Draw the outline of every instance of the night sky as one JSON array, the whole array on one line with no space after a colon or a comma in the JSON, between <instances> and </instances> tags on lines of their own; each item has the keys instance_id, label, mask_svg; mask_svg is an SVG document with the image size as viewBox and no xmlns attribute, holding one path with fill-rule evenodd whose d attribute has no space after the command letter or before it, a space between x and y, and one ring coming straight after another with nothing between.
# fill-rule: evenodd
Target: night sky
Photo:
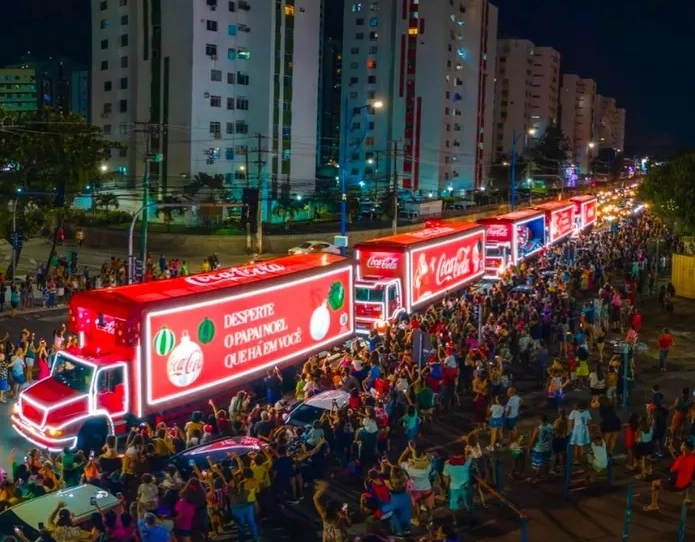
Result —
<instances>
[{"instance_id":1,"label":"night sky","mask_svg":"<svg viewBox=\"0 0 695 542\"><path fill-rule=\"evenodd\" d=\"M562 54L562 70L595 79L602 95L616 98L619 106L627 110L626 147L641 151L650 148L667 151L684 146L695 146L695 131L687 121L693 117L691 97L695 74L695 64L691 59L693 50L692 25L695 18L695 2L675 0L492 0L500 9L500 36L531 39L536 45L553 46ZM0 3L0 15L5 23L0 41L0 63L16 62L19 56L29 51L37 57L64 56L88 63L90 52L90 0L5 0ZM339 14L342 0L327 0L330 12Z\"/></svg>"}]
</instances>

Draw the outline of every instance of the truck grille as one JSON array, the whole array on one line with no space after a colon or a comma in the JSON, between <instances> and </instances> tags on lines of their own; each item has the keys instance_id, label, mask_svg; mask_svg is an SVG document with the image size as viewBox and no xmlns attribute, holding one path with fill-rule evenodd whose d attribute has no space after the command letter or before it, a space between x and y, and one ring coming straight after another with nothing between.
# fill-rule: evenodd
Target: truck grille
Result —
<instances>
[{"instance_id":1,"label":"truck grille","mask_svg":"<svg viewBox=\"0 0 695 542\"><path fill-rule=\"evenodd\" d=\"M19 405L19 410L23 418L30 422L38 427L40 427L43 421L44 415L43 411L25 401L20 398Z\"/></svg>"}]
</instances>

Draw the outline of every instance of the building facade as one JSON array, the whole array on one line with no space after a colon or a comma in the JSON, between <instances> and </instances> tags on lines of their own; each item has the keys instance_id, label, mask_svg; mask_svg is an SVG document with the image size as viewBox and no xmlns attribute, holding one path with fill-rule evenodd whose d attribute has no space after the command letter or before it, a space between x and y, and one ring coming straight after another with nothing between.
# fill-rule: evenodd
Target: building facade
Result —
<instances>
[{"instance_id":1,"label":"building facade","mask_svg":"<svg viewBox=\"0 0 695 542\"><path fill-rule=\"evenodd\" d=\"M28 67L0 68L0 110L7 113L16 113L38 111L40 102L40 96L36 69Z\"/></svg>"},{"instance_id":2,"label":"building facade","mask_svg":"<svg viewBox=\"0 0 695 542\"><path fill-rule=\"evenodd\" d=\"M588 173L592 159L597 150L597 135L595 131L595 118L596 84L595 80L582 78L575 74L563 74L560 101L560 124L563 132L569 141L570 151L570 159L579 169L583 173Z\"/></svg>"},{"instance_id":3,"label":"building facade","mask_svg":"<svg viewBox=\"0 0 695 542\"><path fill-rule=\"evenodd\" d=\"M317 147L317 120L321 3L316 0L280 0L260 2L245 0L206 0L183 2L176 0L92 0L92 118L111 138L128 144L128 150L112 157L111 168L122 173L134 187L143 176L147 152L161 153L163 162L151 164L151 183L161 190L178 190L199 174L222 175L227 185L233 188L260 183L265 194L266 187L288 178L297 192L313 190Z\"/></svg>"},{"instance_id":4,"label":"building facade","mask_svg":"<svg viewBox=\"0 0 695 542\"><path fill-rule=\"evenodd\" d=\"M342 41L333 37L324 38L321 54L321 67L319 107L320 118L319 133L319 147L320 151L317 156L317 166L339 161L341 109L342 59Z\"/></svg>"},{"instance_id":5,"label":"building facade","mask_svg":"<svg viewBox=\"0 0 695 542\"><path fill-rule=\"evenodd\" d=\"M536 47L530 40L516 39L500 39L497 46L498 55L495 97L495 156L505 156L511 153L515 135L517 139L517 152L521 152L525 145L533 144L529 140L542 135L548 126L557 122L560 78L560 54L551 47Z\"/></svg>"},{"instance_id":6,"label":"building facade","mask_svg":"<svg viewBox=\"0 0 695 542\"><path fill-rule=\"evenodd\" d=\"M459 0L452 2L426 2L395 0L379 0L364 2L347 0L344 9L342 72L342 142L341 163L351 184L375 182L385 187L395 180L403 190L424 194L470 190L482 184L492 156L492 103L497 21L497 9L484 0ZM377 110L372 107L377 102L383 102L383 108Z\"/></svg>"},{"instance_id":7,"label":"building facade","mask_svg":"<svg viewBox=\"0 0 695 542\"><path fill-rule=\"evenodd\" d=\"M613 113L612 129L611 138L612 136L611 146L619 151L624 152L625 129L626 117L626 111L622 108L616 108Z\"/></svg>"}]
</instances>

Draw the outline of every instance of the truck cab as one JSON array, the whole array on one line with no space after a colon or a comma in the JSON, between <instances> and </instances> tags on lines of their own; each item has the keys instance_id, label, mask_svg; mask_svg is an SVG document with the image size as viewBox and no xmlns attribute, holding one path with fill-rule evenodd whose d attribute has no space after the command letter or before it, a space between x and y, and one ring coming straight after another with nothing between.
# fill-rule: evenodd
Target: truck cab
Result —
<instances>
[{"instance_id":1,"label":"truck cab","mask_svg":"<svg viewBox=\"0 0 695 542\"><path fill-rule=\"evenodd\" d=\"M12 425L16 432L38 447L57 453L65 448L100 449L107 435L120 433L124 429L129 406L128 382L129 374L129 365L122 356L90 352L86 349L73 349L60 351L55 355L50 376L33 384L21 393L12 413Z\"/></svg>"},{"instance_id":2,"label":"truck cab","mask_svg":"<svg viewBox=\"0 0 695 542\"><path fill-rule=\"evenodd\" d=\"M383 332L387 325L395 321L402 315L406 314L403 296L403 289L400 278L385 278L367 275L355 282L355 314L356 332L364 334L368 334L373 328Z\"/></svg>"}]
</instances>

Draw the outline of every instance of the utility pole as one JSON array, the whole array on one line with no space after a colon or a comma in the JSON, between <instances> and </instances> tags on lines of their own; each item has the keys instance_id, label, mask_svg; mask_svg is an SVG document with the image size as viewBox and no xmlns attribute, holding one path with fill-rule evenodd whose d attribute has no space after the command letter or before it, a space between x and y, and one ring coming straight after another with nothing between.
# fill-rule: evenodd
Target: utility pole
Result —
<instances>
[{"instance_id":1,"label":"utility pole","mask_svg":"<svg viewBox=\"0 0 695 542\"><path fill-rule=\"evenodd\" d=\"M256 223L257 227L256 238L256 251L258 255L262 254L262 220L263 216L262 209L262 181L263 165L266 163L261 159L262 153L268 152L261 147L265 136L259 133L256 135L257 141L257 148L252 152L256 152L257 157L255 161L257 178L258 202L256 212Z\"/></svg>"},{"instance_id":2,"label":"utility pole","mask_svg":"<svg viewBox=\"0 0 695 542\"><path fill-rule=\"evenodd\" d=\"M252 245L251 222L251 218L248 212L248 206L245 211L246 221L246 243L247 253L250 254L252 253ZM248 147L245 153L245 164L244 168L245 186L246 189L250 189L249 166L249 158Z\"/></svg>"},{"instance_id":3,"label":"utility pole","mask_svg":"<svg viewBox=\"0 0 695 542\"><path fill-rule=\"evenodd\" d=\"M148 223L150 200L150 182L151 164L161 162L162 158L161 154L152 152L152 141L154 137L159 138L162 128L161 124L149 123L135 123L140 126L136 131L145 134L146 139L145 166L143 181L142 204L144 208L141 221L141 237L140 244L141 260L144 274L147 261L147 241ZM127 262L132 266L135 262Z\"/></svg>"},{"instance_id":4,"label":"utility pole","mask_svg":"<svg viewBox=\"0 0 695 542\"><path fill-rule=\"evenodd\" d=\"M398 141L394 140L393 143L393 218L392 225L393 235L397 234L398 228L398 180Z\"/></svg>"},{"instance_id":5,"label":"utility pole","mask_svg":"<svg viewBox=\"0 0 695 542\"><path fill-rule=\"evenodd\" d=\"M379 180L379 163L381 151L377 150L376 149L375 153L374 162L374 171L373 175L374 183L374 202L378 202L379 198L378 188Z\"/></svg>"}]
</instances>

